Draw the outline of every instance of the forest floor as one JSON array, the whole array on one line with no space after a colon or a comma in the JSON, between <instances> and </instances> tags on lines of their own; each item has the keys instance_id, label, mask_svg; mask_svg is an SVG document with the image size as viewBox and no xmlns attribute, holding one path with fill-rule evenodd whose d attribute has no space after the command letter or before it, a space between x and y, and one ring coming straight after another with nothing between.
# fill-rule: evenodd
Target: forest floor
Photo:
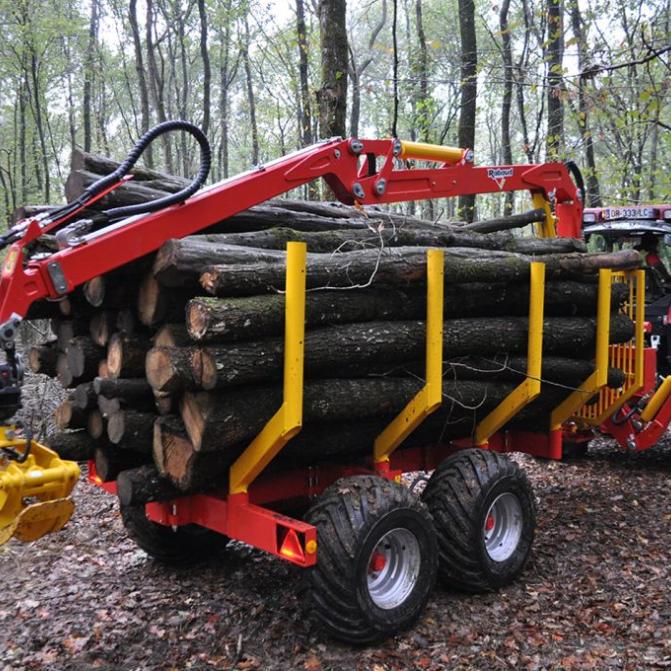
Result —
<instances>
[{"instance_id":1,"label":"forest floor","mask_svg":"<svg viewBox=\"0 0 671 671\"><path fill-rule=\"evenodd\" d=\"M115 499L82 481L76 490L77 513L64 531L27 546L14 540L0 549L0 671L169 670L262 669L287 671L445 669L650 669L671 667L671 437L651 452L629 456L604 443L592 448L586 459L565 463L549 463L516 456L529 473L538 498L538 527L532 560L517 583L497 593L470 597L437 586L422 618L413 629L373 648L355 649L324 639L303 616L297 594L299 576L289 565L239 544L231 545L207 563L184 569L167 568L152 561L125 536Z\"/></svg>"}]
</instances>

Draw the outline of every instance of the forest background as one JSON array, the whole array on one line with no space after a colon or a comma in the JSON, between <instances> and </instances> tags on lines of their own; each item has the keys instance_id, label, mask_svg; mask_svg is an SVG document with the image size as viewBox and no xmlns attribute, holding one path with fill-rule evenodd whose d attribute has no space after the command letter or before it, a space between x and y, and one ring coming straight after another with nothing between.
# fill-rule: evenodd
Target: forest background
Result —
<instances>
[{"instance_id":1,"label":"forest background","mask_svg":"<svg viewBox=\"0 0 671 671\"><path fill-rule=\"evenodd\" d=\"M396 132L400 138L474 148L477 164L505 164L571 158L581 166L588 183L587 205L597 206L659 201L671 198L671 113L668 102L671 83L671 0L368 0L346 4L344 0L288 0L0 0L3 39L0 43L0 204L7 220L19 205L60 203L74 145L121 159L143 131L164 119L183 118L199 124L209 136L215 153L211 180L217 180L329 136L387 137ZM154 145L146 157L149 167L186 175L194 173L196 153L185 138L173 135ZM458 205L452 201L422 206L425 216L470 216L472 203L463 198ZM527 204L519 201L479 199L479 214L495 215ZM306 190L300 195L318 197L320 193Z\"/></svg>"}]
</instances>

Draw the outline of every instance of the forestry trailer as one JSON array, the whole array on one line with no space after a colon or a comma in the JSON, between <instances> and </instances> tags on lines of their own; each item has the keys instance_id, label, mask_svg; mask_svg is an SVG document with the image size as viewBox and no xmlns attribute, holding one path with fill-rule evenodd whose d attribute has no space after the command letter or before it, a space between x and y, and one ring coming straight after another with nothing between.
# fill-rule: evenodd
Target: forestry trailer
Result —
<instances>
[{"instance_id":1,"label":"forestry trailer","mask_svg":"<svg viewBox=\"0 0 671 671\"><path fill-rule=\"evenodd\" d=\"M123 475L105 482L89 461L88 481L119 496L124 524L137 543L158 559L178 560L215 547L215 539L237 539L306 569L306 604L329 634L346 641L364 643L379 640L413 623L422 611L437 574L448 583L469 591L497 589L521 573L531 548L535 526L533 493L521 469L501 453L517 451L548 458L561 458L563 441L600 429L615 436L626 449L640 450L653 444L671 417L670 380L657 387L654 349L644 347L644 271L598 267L590 280L595 298L592 320L594 354L590 374L552 408L543 427L530 430L515 424L516 417L545 393L541 388L546 265L522 255L509 255L528 281L528 322L524 322L526 365L522 381L473 427L446 441L410 447L402 444L444 401L443 313L454 266L443 249L427 249L419 279L426 290L426 309L423 387L371 443L369 454L279 468L276 458L302 429L304 402L304 358L306 354L306 277L311 273L304 242L291 242L286 252L283 400L276 413L233 462L217 490L185 494L162 482L148 480L137 490L129 489ZM4 418L9 419L17 408L24 367L15 346L20 321L40 315L41 306L63 299L85 283L157 251L167 240L185 237L322 176L343 204L369 205L507 191L527 191L542 217L536 228L537 238L582 237L582 197L571 176L581 185L578 169L560 163L476 167L471 150L388 140L329 139L200 190L210 168L210 146L200 130L187 122L164 122L144 135L119 169L88 187L75 201L51 212L22 220L0 238L7 249L0 282L0 340L7 357L0 372ZM70 494L79 476L79 467L32 439L29 430L6 425L0 436L0 543L14 536L26 542L63 527L73 510ZM190 133L200 145L201 166L191 185L160 200L90 214L92 204L130 179L129 172L151 141L172 130ZM400 483L403 473L434 470L422 496ZM625 341L611 345L610 328L620 318L632 329ZM556 255L552 277L572 272L562 255ZM59 249L45 252L38 242L53 233ZM616 287L624 297L617 315L611 311L611 297ZM607 385L613 367L621 371L615 387ZM310 508L302 520L285 513Z\"/></svg>"}]
</instances>

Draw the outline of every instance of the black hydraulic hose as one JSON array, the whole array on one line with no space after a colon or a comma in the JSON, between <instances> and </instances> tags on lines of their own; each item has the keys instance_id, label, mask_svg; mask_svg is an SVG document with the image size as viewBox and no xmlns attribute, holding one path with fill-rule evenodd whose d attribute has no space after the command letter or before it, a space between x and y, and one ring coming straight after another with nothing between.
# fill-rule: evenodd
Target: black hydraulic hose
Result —
<instances>
[{"instance_id":1,"label":"black hydraulic hose","mask_svg":"<svg viewBox=\"0 0 671 671\"><path fill-rule=\"evenodd\" d=\"M565 163L566 167L573 178L578 188L583 206L583 208L586 204L586 192L584 179L582 174L579 168L576 163L572 160L566 160Z\"/></svg>"},{"instance_id":2,"label":"black hydraulic hose","mask_svg":"<svg viewBox=\"0 0 671 671\"><path fill-rule=\"evenodd\" d=\"M193 136L200 146L200 165L197 175L187 187L173 194L148 202L129 206L114 208L97 213L93 216L104 218L107 222L138 214L153 212L184 201L196 192L206 180L211 166L211 150L209 142L201 129L189 122L181 120L171 120L159 124L151 129L140 138L127 157L114 172L93 183L73 201L50 213L49 218L53 221L71 214L83 206L92 198L111 186L119 182L132 168L151 142L163 134L176 131L183 131ZM0 249L21 236L22 231L11 231L0 237Z\"/></svg>"},{"instance_id":3,"label":"black hydraulic hose","mask_svg":"<svg viewBox=\"0 0 671 671\"><path fill-rule=\"evenodd\" d=\"M118 219L143 213L153 212L184 201L196 192L206 180L211 166L211 148L207 138L200 128L189 122L181 120L171 120L157 125L142 136L123 163L112 173L99 180L87 188L83 195L87 199L93 196L118 181L128 173L151 142L163 134L176 131L183 131L193 136L200 146L200 165L197 175L187 187L173 194L145 203L109 209L103 212L110 220Z\"/></svg>"}]
</instances>

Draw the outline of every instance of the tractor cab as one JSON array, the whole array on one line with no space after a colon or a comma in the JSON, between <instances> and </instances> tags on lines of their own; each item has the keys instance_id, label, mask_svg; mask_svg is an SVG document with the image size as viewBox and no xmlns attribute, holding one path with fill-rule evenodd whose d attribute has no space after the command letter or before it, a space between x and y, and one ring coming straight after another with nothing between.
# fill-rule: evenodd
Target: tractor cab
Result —
<instances>
[{"instance_id":1,"label":"tractor cab","mask_svg":"<svg viewBox=\"0 0 671 671\"><path fill-rule=\"evenodd\" d=\"M658 372L663 375L671 374L671 203L667 205L587 208L583 212L583 234L591 251L615 251L623 249L634 249L639 251L646 273L646 297L645 318L651 325L651 331L648 335L650 342L658 351Z\"/></svg>"}]
</instances>

